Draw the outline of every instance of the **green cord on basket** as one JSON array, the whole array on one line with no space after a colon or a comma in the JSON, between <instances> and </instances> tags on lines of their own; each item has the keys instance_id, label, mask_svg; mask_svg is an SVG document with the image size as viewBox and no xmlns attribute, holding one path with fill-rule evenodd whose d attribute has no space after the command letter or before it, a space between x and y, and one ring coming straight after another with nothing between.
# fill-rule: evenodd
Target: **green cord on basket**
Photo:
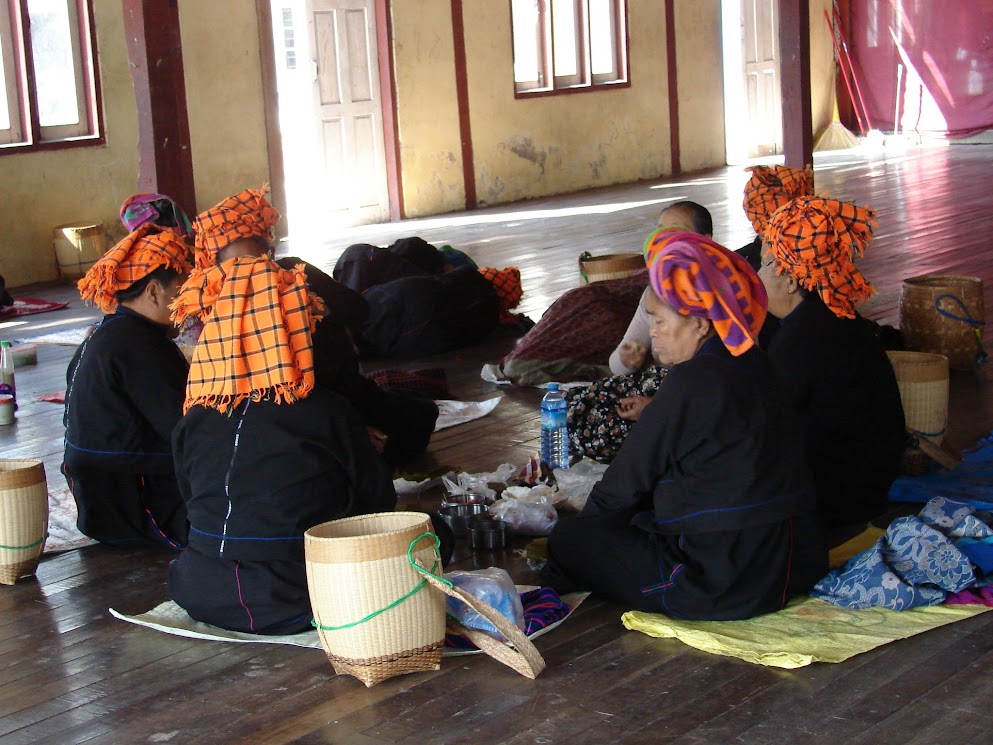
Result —
<instances>
[{"instance_id":1,"label":"green cord on basket","mask_svg":"<svg viewBox=\"0 0 993 745\"><path fill-rule=\"evenodd\" d=\"M47 536L47 532L42 538L30 544L22 546L10 546L0 545L0 550L23 550L32 548L37 546L43 542Z\"/></svg>"},{"instance_id":2,"label":"green cord on basket","mask_svg":"<svg viewBox=\"0 0 993 745\"><path fill-rule=\"evenodd\" d=\"M412 541L407 552L408 561L414 569L423 574L431 576L451 586L451 582L433 573L440 564L440 540L434 533L426 532ZM367 615L359 620L339 626L324 626L315 619L311 621L312 626L322 631L334 631L348 629L359 625L395 607L421 590L427 583L427 578L422 578L415 587L388 605ZM413 558L412 554L414 546L425 537L434 538L435 543L434 550L437 557L431 570L427 570L419 566Z\"/></svg>"}]
</instances>

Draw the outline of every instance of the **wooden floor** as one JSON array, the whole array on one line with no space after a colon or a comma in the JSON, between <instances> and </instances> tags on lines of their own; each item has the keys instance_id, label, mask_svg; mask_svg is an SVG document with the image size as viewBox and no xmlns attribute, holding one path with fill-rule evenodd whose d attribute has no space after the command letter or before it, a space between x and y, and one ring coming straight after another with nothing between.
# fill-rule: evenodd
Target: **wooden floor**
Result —
<instances>
[{"instance_id":1,"label":"wooden floor","mask_svg":"<svg viewBox=\"0 0 993 745\"><path fill-rule=\"evenodd\" d=\"M990 743L993 726L993 613L977 617L878 649L837 665L817 664L790 672L701 653L672 640L656 640L621 628L622 607L592 597L560 628L536 642L549 667L534 683L484 658L446 659L440 671L393 679L369 690L350 677L337 677L321 652L273 645L232 645L167 636L114 620L106 609L140 613L165 600L165 571L170 557L154 551L121 551L92 547L43 559L36 577L0 589L0 743L427 743L673 742L688 743ZM520 265L527 294L522 309L536 320L552 300L577 282L576 258L581 251L637 250L664 204L691 198L712 208L717 240L737 248L752 237L741 208L742 169L721 169L689 179L636 184L438 218L351 230L322 246L294 245L282 249L328 267L351 242L385 243L415 233L436 244L451 243L486 265ZM981 276L990 301L993 273L989 223L993 202L989 179L993 145L817 156L817 189L877 208L878 237L861 266L880 292L864 309L870 317L895 324L901 279L932 270ZM505 396L489 418L438 433L418 470L443 465L467 471L490 471L503 462L521 463L538 448L537 390L498 389L478 379L482 363L498 361L514 342L503 339L441 357L401 363L406 367L443 365L455 393L466 400ZM51 483L60 484L61 406L33 401L36 395L62 389L71 348L43 346L38 366L17 371L21 407L16 426L0 428L2 457L43 457ZM950 440L965 448L993 429L992 366L952 376ZM0 324L0 338L21 338L87 323L95 316L76 301L69 310L22 318L23 325ZM460 550L460 567L507 566L518 582L534 581L534 575L514 552L473 556ZM74 298L70 287L46 287L14 294Z\"/></svg>"}]
</instances>

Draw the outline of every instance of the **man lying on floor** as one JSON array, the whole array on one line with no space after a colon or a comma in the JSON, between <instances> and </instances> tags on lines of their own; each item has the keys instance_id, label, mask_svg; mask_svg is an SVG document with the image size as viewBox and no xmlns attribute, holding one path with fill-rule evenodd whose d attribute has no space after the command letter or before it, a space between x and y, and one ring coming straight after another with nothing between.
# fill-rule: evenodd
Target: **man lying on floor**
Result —
<instances>
[{"instance_id":1,"label":"man lying on floor","mask_svg":"<svg viewBox=\"0 0 993 745\"><path fill-rule=\"evenodd\" d=\"M170 338L174 335L169 306L189 272L189 248L178 234L149 224L128 235L95 264L78 284L82 298L97 305L107 315L80 347L68 366L64 421L66 429L63 470L77 505L79 531L103 543L114 545L151 541L179 550L187 539L186 509L175 481L170 443L173 430L181 416L188 366L182 353Z\"/></svg>"}]
</instances>

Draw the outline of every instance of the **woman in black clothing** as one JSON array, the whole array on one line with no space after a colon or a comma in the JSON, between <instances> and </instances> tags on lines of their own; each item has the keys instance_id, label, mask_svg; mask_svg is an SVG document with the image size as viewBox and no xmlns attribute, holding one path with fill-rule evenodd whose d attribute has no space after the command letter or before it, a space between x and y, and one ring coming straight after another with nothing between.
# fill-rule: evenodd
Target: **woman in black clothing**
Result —
<instances>
[{"instance_id":1,"label":"woman in black clothing","mask_svg":"<svg viewBox=\"0 0 993 745\"><path fill-rule=\"evenodd\" d=\"M814 493L803 457L797 420L780 393L769 360L754 344L766 314L765 290L746 260L702 236L686 232L659 231L651 240L647 259L653 292L647 298L653 350L670 369L578 518L560 521L549 539L549 560L542 578L560 592L587 588L636 609L698 619L740 619L780 609L792 597L807 591L826 570L826 552L814 505Z\"/></svg>"},{"instance_id":2,"label":"woman in black clothing","mask_svg":"<svg viewBox=\"0 0 993 745\"><path fill-rule=\"evenodd\" d=\"M784 392L798 411L804 430L807 456L814 478L819 510L829 530L867 521L886 510L888 491L899 472L900 460L906 439L903 409L894 373L874 325L856 313L855 307L875 292L852 262L871 240L873 212L839 200L805 197L790 202L776 213L765 232L767 258L760 274L769 296L769 311L783 321L768 350Z\"/></svg>"}]
</instances>

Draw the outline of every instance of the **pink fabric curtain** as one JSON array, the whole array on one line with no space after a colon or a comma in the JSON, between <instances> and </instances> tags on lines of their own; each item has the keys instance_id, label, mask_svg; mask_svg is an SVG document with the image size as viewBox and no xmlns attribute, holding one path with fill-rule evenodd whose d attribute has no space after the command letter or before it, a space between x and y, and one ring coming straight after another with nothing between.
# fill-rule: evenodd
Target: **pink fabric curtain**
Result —
<instances>
[{"instance_id":1,"label":"pink fabric curtain","mask_svg":"<svg viewBox=\"0 0 993 745\"><path fill-rule=\"evenodd\" d=\"M993 0L851 0L851 38L848 42L856 77L871 128L894 132L894 122L899 121L901 131L946 134L953 137L962 137L993 128ZM854 104L861 109L857 91Z\"/></svg>"}]
</instances>

